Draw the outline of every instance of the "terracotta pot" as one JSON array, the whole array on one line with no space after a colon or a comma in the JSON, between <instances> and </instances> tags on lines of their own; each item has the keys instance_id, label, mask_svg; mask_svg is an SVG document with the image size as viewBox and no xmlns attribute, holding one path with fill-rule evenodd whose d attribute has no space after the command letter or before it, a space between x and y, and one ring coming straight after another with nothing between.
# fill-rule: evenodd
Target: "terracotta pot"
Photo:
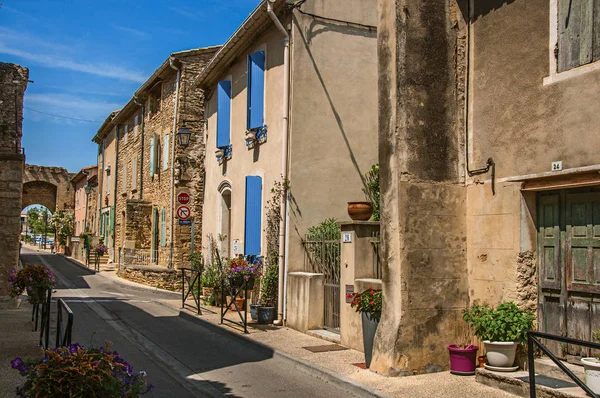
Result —
<instances>
[{"instance_id":1,"label":"terracotta pot","mask_svg":"<svg viewBox=\"0 0 600 398\"><path fill-rule=\"evenodd\" d=\"M357 202L348 202L348 213L351 219L357 221L368 221L371 217L373 213L373 207L371 201L361 201Z\"/></svg>"},{"instance_id":2,"label":"terracotta pot","mask_svg":"<svg viewBox=\"0 0 600 398\"><path fill-rule=\"evenodd\" d=\"M486 356L484 355L480 355L482 356L478 356L478 364L479 368L484 368L485 366L484 367L486 360Z\"/></svg>"},{"instance_id":3,"label":"terracotta pot","mask_svg":"<svg viewBox=\"0 0 600 398\"><path fill-rule=\"evenodd\" d=\"M244 298L235 298L236 303L241 312L242 311L244 310ZM235 306L232 305L232 309L235 310Z\"/></svg>"}]
</instances>

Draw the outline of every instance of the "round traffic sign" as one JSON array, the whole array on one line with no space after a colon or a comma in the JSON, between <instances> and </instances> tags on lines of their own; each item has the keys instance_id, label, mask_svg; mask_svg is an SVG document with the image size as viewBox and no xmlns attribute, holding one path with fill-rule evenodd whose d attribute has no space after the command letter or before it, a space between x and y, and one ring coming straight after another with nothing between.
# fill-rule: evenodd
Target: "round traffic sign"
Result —
<instances>
[{"instance_id":1,"label":"round traffic sign","mask_svg":"<svg viewBox=\"0 0 600 398\"><path fill-rule=\"evenodd\" d=\"M190 199L190 198L189 194L185 192L182 192L177 195L177 200L179 204L185 205L189 203Z\"/></svg>"},{"instance_id":2,"label":"round traffic sign","mask_svg":"<svg viewBox=\"0 0 600 398\"><path fill-rule=\"evenodd\" d=\"M176 212L177 214L177 218L180 220L185 220L189 219L191 215L191 211L189 207L184 205L182 205L178 207Z\"/></svg>"}]
</instances>

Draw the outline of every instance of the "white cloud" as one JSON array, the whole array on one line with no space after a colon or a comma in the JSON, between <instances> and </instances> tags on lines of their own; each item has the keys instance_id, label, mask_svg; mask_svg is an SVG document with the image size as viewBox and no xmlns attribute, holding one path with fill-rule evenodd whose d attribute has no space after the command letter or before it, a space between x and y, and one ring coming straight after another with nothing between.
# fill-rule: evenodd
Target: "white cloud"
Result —
<instances>
[{"instance_id":1,"label":"white cloud","mask_svg":"<svg viewBox=\"0 0 600 398\"><path fill-rule=\"evenodd\" d=\"M67 124L77 124L78 120L65 119L72 118L101 122L113 111L121 108L122 105L117 103L99 100L95 101L72 95L52 93L46 94L25 94L25 109L27 113L28 108L36 110L30 115L34 120L46 118L58 123ZM47 113L65 117L65 118L35 112L36 111Z\"/></svg>"},{"instance_id":2,"label":"white cloud","mask_svg":"<svg viewBox=\"0 0 600 398\"><path fill-rule=\"evenodd\" d=\"M146 79L145 75L140 72L128 70L119 66L103 64L78 62L58 55L44 54L38 54L10 47L0 42L0 53L16 56L40 65L53 68L65 69L94 75L98 76L131 81L139 83L143 83Z\"/></svg>"},{"instance_id":3,"label":"white cloud","mask_svg":"<svg viewBox=\"0 0 600 398\"><path fill-rule=\"evenodd\" d=\"M113 28L115 29L126 33L137 37L141 39L144 38L148 38L150 35L146 32L129 27L118 25L113 24Z\"/></svg>"}]
</instances>

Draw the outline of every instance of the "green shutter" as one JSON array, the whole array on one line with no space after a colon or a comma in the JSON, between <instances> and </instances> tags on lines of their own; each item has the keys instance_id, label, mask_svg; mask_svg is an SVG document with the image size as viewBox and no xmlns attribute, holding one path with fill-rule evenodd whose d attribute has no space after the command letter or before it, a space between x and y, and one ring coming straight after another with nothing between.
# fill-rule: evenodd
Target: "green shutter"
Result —
<instances>
[{"instance_id":1,"label":"green shutter","mask_svg":"<svg viewBox=\"0 0 600 398\"><path fill-rule=\"evenodd\" d=\"M162 247L166 246L166 210L164 207L161 212L161 239L160 243Z\"/></svg>"},{"instance_id":2,"label":"green shutter","mask_svg":"<svg viewBox=\"0 0 600 398\"><path fill-rule=\"evenodd\" d=\"M169 135L165 135L164 140L163 166L163 170L167 170L168 169L169 157Z\"/></svg>"},{"instance_id":3,"label":"green shutter","mask_svg":"<svg viewBox=\"0 0 600 398\"><path fill-rule=\"evenodd\" d=\"M110 216L110 233L112 234L114 231L115 211L115 207L113 206L112 206L110 208L109 218Z\"/></svg>"},{"instance_id":4,"label":"green shutter","mask_svg":"<svg viewBox=\"0 0 600 398\"><path fill-rule=\"evenodd\" d=\"M149 163L150 173L150 177L153 177L154 175L155 152L155 137L152 137L150 141L150 159Z\"/></svg>"}]
</instances>

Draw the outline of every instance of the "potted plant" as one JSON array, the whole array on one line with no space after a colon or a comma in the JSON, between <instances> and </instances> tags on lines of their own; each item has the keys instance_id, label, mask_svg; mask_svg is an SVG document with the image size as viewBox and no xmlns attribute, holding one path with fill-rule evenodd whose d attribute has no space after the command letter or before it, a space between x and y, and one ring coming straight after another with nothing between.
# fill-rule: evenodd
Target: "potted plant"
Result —
<instances>
[{"instance_id":1,"label":"potted plant","mask_svg":"<svg viewBox=\"0 0 600 398\"><path fill-rule=\"evenodd\" d=\"M477 305L465 310L463 314L463 318L470 326L474 328L475 335L484 341L486 352L487 366L501 368L509 368L512 370L516 352L517 345L526 340L526 331L533 328L534 319L534 315L526 311L522 311L514 302L504 302L495 308L485 305Z\"/></svg>"},{"instance_id":2,"label":"potted plant","mask_svg":"<svg viewBox=\"0 0 600 398\"><path fill-rule=\"evenodd\" d=\"M24 385L17 388L16 394L21 397L87 397L140 397L151 391L153 387L147 383L146 372L134 373L132 367L114 351L110 347L86 349L77 344L46 350L43 359L22 361L19 357L11 361L12 368L18 370L22 376L26 378Z\"/></svg>"},{"instance_id":3,"label":"potted plant","mask_svg":"<svg viewBox=\"0 0 600 398\"><path fill-rule=\"evenodd\" d=\"M225 272L225 277L228 278L233 287L241 287L245 280L246 284L246 288L249 290L253 289L255 280L261 276L263 267L261 256L247 256L247 259L242 255L233 258L228 261L228 266Z\"/></svg>"},{"instance_id":4,"label":"potted plant","mask_svg":"<svg viewBox=\"0 0 600 398\"><path fill-rule=\"evenodd\" d=\"M14 269L11 270L11 274L8 280L11 284L10 296L14 298L22 294L23 291L26 291L28 295L28 301L33 304L43 302L47 289L54 287L56 283L56 279L52 271L48 268L44 266L35 264L28 264L18 272Z\"/></svg>"},{"instance_id":5,"label":"potted plant","mask_svg":"<svg viewBox=\"0 0 600 398\"><path fill-rule=\"evenodd\" d=\"M101 243L94 249L99 257L101 257L108 252L108 247Z\"/></svg>"},{"instance_id":6,"label":"potted plant","mask_svg":"<svg viewBox=\"0 0 600 398\"><path fill-rule=\"evenodd\" d=\"M583 364L585 372L585 382L588 387L596 394L600 394L600 359L597 357L585 357L580 359ZM600 330L593 330L593 337L595 341L600 341Z\"/></svg>"},{"instance_id":7,"label":"potted plant","mask_svg":"<svg viewBox=\"0 0 600 398\"><path fill-rule=\"evenodd\" d=\"M361 313L362 322L363 340L366 367L369 368L371 363L374 337L381 317L382 305L382 293L381 289L375 289L372 287L368 287L370 288L360 293L349 293L347 297L352 299L351 303L351 307L356 309L356 311Z\"/></svg>"},{"instance_id":8,"label":"potted plant","mask_svg":"<svg viewBox=\"0 0 600 398\"><path fill-rule=\"evenodd\" d=\"M261 305L257 309L258 324L272 324L275 318L275 307L277 303L278 289L278 279L279 273L277 265L270 265L267 269L261 281L261 295L260 299Z\"/></svg>"},{"instance_id":9,"label":"potted plant","mask_svg":"<svg viewBox=\"0 0 600 398\"><path fill-rule=\"evenodd\" d=\"M372 165L368 172L364 176L365 185L362 189L366 196L369 201L371 202L373 210L371 219L374 221L380 221L380 188L379 167L379 163Z\"/></svg>"},{"instance_id":10,"label":"potted plant","mask_svg":"<svg viewBox=\"0 0 600 398\"><path fill-rule=\"evenodd\" d=\"M219 284L219 272L217 268L213 265L206 265L202 274L201 280L202 286L202 295L207 297L211 296L214 292L214 288Z\"/></svg>"},{"instance_id":11,"label":"potted plant","mask_svg":"<svg viewBox=\"0 0 600 398\"><path fill-rule=\"evenodd\" d=\"M475 374L477 352L479 348L478 346L471 344L473 337L472 328L465 323L460 323L457 327L457 336L460 342L457 344L452 344L447 347L449 351L450 361L450 371L452 374L463 375L471 375Z\"/></svg>"}]
</instances>

